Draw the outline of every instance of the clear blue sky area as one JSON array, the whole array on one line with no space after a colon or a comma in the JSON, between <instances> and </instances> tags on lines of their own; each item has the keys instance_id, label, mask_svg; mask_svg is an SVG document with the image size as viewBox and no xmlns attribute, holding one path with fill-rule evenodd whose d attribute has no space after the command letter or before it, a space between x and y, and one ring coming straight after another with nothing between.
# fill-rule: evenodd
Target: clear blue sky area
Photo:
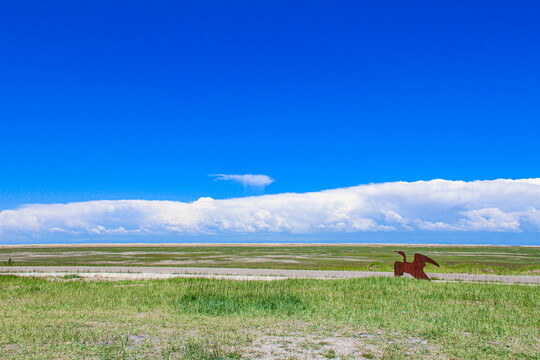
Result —
<instances>
[{"instance_id":1,"label":"clear blue sky area","mask_svg":"<svg viewBox=\"0 0 540 360\"><path fill-rule=\"evenodd\" d=\"M112 1L3 1L0 5L0 210L37 202L49 203L101 199L161 199L191 201L200 197L227 198L256 193L233 182L215 181L208 174L265 174L276 180L264 193L304 192L376 182L441 178L463 180L540 177L540 1Z\"/></svg>"}]
</instances>

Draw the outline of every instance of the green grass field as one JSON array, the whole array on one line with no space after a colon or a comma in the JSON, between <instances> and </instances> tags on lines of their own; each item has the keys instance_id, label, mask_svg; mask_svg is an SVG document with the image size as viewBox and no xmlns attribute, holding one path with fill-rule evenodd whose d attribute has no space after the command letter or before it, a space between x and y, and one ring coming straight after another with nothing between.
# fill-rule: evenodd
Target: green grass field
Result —
<instances>
[{"instance_id":1,"label":"green grass field","mask_svg":"<svg viewBox=\"0 0 540 360\"><path fill-rule=\"evenodd\" d=\"M441 265L440 269L429 264L425 272L452 272L498 274L504 275L517 274L529 275L540 274L540 247L492 246L423 246L401 245L292 245L272 246L258 245L246 246L234 245L210 246L206 245L194 246L130 246L125 246L82 246L60 247L0 247L0 265L12 259L14 265L116 265L145 266L180 266L291 269L348 270L393 271L393 261L402 259L394 250L404 250L412 261L414 253L418 252L434 258Z\"/></svg>"},{"instance_id":2,"label":"green grass field","mask_svg":"<svg viewBox=\"0 0 540 360\"><path fill-rule=\"evenodd\" d=\"M379 359L421 358L439 359L537 359L540 354L540 288L533 286L458 283L438 283L399 278L372 278L348 280L312 280L246 281L190 279L128 281L85 281L75 276L56 279L19 278L12 276L0 276L0 358L11 359L251 359L261 355L274 354L269 358L296 359L303 353L309 355L302 358Z\"/></svg>"}]
</instances>

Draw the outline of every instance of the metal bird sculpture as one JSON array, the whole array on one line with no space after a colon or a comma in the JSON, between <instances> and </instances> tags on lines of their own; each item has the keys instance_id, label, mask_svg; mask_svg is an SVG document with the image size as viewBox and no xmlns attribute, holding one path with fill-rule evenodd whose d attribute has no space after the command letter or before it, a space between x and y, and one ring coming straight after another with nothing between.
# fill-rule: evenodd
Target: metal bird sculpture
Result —
<instances>
[{"instance_id":1,"label":"metal bird sculpture","mask_svg":"<svg viewBox=\"0 0 540 360\"><path fill-rule=\"evenodd\" d=\"M439 268L439 264L432 259L424 255L418 254L419 253L414 254L414 262L410 263L406 261L406 254L402 251L395 251L403 257L403 262L397 261L394 264L394 276L401 276L405 273L411 274L414 278L419 279L430 280L423 270L426 265L426 262L435 265Z\"/></svg>"}]
</instances>

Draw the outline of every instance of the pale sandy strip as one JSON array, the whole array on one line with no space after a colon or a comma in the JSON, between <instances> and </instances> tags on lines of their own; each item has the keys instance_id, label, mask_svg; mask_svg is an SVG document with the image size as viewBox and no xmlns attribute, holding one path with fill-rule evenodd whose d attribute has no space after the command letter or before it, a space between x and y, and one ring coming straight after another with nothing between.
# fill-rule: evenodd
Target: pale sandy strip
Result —
<instances>
[{"instance_id":1,"label":"pale sandy strip","mask_svg":"<svg viewBox=\"0 0 540 360\"><path fill-rule=\"evenodd\" d=\"M249 276L227 275L213 275L191 274L163 274L141 273L93 273L81 272L77 273L67 272L33 272L31 273L20 272L16 273L0 273L0 275L11 275L25 277L39 277L54 278L72 275L76 275L83 278L98 280L136 280L159 279L184 278L197 278L220 279L228 280L249 281L257 280L260 281L268 281L286 279L288 277L270 276Z\"/></svg>"},{"instance_id":2,"label":"pale sandy strip","mask_svg":"<svg viewBox=\"0 0 540 360\"><path fill-rule=\"evenodd\" d=\"M212 277L220 276L231 279L231 276L244 277L301 278L328 279L346 279L379 276L393 276L393 273L387 272L352 271L310 270L259 269L233 268L207 268L185 267L131 267L109 266L5 266L0 268L0 274L19 273L50 273L81 274L85 273L110 274L129 274L138 275L142 278L151 278L155 275L171 276L202 277ZM428 275L434 279L450 281L473 281L486 282L517 283L540 284L540 276L505 276L497 275L436 273Z\"/></svg>"},{"instance_id":3,"label":"pale sandy strip","mask_svg":"<svg viewBox=\"0 0 540 360\"><path fill-rule=\"evenodd\" d=\"M64 272L11 272L7 273L0 273L0 275L11 275L23 277L30 277L57 278L71 275L75 275L88 280L107 280L111 281L134 280L138 280L184 278L201 278L226 280L247 281L272 281L290 279L292 277L276 276L250 276L228 275L215 275L193 274L163 274L141 273L97 273L79 272L75 274L71 272L70 273ZM484 284L513 285L536 286L540 284L522 283L483 281L453 280L432 280L435 282L460 282ZM323 277L315 278L311 277L293 277L296 279L311 279L330 280L336 278Z\"/></svg>"}]
</instances>

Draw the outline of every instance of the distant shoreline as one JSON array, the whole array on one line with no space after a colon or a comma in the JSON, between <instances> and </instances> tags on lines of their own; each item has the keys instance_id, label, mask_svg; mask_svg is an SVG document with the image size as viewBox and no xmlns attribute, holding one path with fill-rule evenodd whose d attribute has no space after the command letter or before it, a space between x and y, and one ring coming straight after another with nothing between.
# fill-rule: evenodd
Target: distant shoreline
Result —
<instances>
[{"instance_id":1,"label":"distant shoreline","mask_svg":"<svg viewBox=\"0 0 540 360\"><path fill-rule=\"evenodd\" d=\"M0 244L0 249L5 248L53 248L64 247L68 248L89 247L198 247L196 246L213 247L227 246L236 247L292 247L315 246L389 246L412 247L502 247L540 247L540 245L504 245L482 244L425 244L381 243L268 243L92 243L70 244Z\"/></svg>"}]
</instances>

